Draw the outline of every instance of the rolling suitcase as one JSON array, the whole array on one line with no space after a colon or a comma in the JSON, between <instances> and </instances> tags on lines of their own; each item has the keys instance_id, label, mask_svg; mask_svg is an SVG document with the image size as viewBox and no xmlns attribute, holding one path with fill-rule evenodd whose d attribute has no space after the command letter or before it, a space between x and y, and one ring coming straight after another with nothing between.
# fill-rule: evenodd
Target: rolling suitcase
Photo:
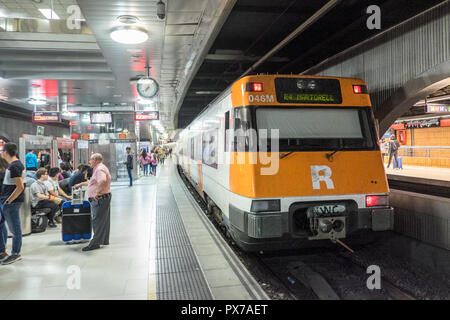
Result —
<instances>
[{"instance_id":1,"label":"rolling suitcase","mask_svg":"<svg viewBox=\"0 0 450 320\"><path fill-rule=\"evenodd\" d=\"M62 207L62 240L67 243L74 241L86 240L90 240L92 235L91 212L90 202L83 200L83 190L73 190L73 200L70 202L65 202Z\"/></svg>"},{"instance_id":2,"label":"rolling suitcase","mask_svg":"<svg viewBox=\"0 0 450 320\"><path fill-rule=\"evenodd\" d=\"M395 158L393 162L394 168L394 169L398 168L399 169L403 169L402 164L402 157L398 157L397 159L397 163L395 160Z\"/></svg>"}]
</instances>

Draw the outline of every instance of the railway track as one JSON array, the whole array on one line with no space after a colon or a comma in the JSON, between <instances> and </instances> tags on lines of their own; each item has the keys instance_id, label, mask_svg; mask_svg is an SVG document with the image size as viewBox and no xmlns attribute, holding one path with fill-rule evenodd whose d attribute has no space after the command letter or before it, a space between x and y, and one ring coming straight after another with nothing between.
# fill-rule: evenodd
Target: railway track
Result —
<instances>
[{"instance_id":1,"label":"railway track","mask_svg":"<svg viewBox=\"0 0 450 320\"><path fill-rule=\"evenodd\" d=\"M413 296L384 277L381 278L381 288L372 290L367 288L367 279L370 275L367 271L367 265L355 258L357 253L353 256L342 251L341 247L331 248L316 248L265 254L244 252L235 246L233 242L212 215L207 215L211 221L244 264L259 282L271 299L282 300L352 300L356 299L401 300L416 300ZM207 205L187 179L180 173L182 179L205 214L207 214Z\"/></svg>"}]
</instances>

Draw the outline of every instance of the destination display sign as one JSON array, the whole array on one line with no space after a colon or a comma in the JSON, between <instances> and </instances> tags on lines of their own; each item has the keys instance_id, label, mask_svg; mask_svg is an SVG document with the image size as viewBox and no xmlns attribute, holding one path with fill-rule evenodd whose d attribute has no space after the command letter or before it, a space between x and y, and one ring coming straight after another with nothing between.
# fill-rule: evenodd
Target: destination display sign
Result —
<instances>
[{"instance_id":1,"label":"destination display sign","mask_svg":"<svg viewBox=\"0 0 450 320\"><path fill-rule=\"evenodd\" d=\"M135 114L135 120L138 121L157 120L159 120L159 111L136 111Z\"/></svg>"},{"instance_id":2,"label":"destination display sign","mask_svg":"<svg viewBox=\"0 0 450 320\"><path fill-rule=\"evenodd\" d=\"M60 122L60 114L57 112L33 112L33 122L38 122L42 123L51 122Z\"/></svg>"},{"instance_id":3,"label":"destination display sign","mask_svg":"<svg viewBox=\"0 0 450 320\"><path fill-rule=\"evenodd\" d=\"M275 78L275 85L277 98L280 103L295 103L318 104L342 104L342 98L340 84L339 80L335 79L325 79L303 78Z\"/></svg>"}]
</instances>

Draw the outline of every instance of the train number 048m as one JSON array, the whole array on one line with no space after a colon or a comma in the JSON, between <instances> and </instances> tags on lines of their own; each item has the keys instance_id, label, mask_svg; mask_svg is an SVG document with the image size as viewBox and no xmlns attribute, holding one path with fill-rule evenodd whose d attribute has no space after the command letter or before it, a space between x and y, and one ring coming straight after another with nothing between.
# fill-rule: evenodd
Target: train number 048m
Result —
<instances>
[{"instance_id":1,"label":"train number 048m","mask_svg":"<svg viewBox=\"0 0 450 320\"><path fill-rule=\"evenodd\" d=\"M272 95L250 95L249 94L248 99L250 103L256 102L271 103L275 102L274 101L274 96Z\"/></svg>"}]
</instances>

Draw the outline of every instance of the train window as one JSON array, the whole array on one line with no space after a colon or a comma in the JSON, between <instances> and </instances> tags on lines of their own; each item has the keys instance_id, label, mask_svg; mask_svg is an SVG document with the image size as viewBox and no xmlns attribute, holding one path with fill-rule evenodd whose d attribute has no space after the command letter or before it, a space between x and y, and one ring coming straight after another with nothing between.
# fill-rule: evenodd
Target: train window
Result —
<instances>
[{"instance_id":1,"label":"train window","mask_svg":"<svg viewBox=\"0 0 450 320\"><path fill-rule=\"evenodd\" d=\"M218 152L217 154L218 146L218 129L213 129L207 131L203 133L202 146L202 150L203 158L202 160L204 164L216 169L218 168Z\"/></svg>"},{"instance_id":2,"label":"train window","mask_svg":"<svg viewBox=\"0 0 450 320\"><path fill-rule=\"evenodd\" d=\"M194 141L194 137L192 137L188 140L190 140L190 158L193 159L194 159L194 145L195 147Z\"/></svg>"},{"instance_id":3,"label":"train window","mask_svg":"<svg viewBox=\"0 0 450 320\"><path fill-rule=\"evenodd\" d=\"M375 147L373 129L373 124L370 120L369 113L371 109L365 108L280 108L257 108L256 114L257 130L267 129L269 137L271 129L279 129L279 145L280 151L310 150L361 149L372 149Z\"/></svg>"},{"instance_id":4,"label":"train window","mask_svg":"<svg viewBox=\"0 0 450 320\"><path fill-rule=\"evenodd\" d=\"M200 161L202 161L202 137L201 135L197 135L195 138L195 152L194 159Z\"/></svg>"},{"instance_id":5,"label":"train window","mask_svg":"<svg viewBox=\"0 0 450 320\"><path fill-rule=\"evenodd\" d=\"M234 111L233 122L234 126L233 145L233 152L241 152L256 151L256 133L253 129L253 125L252 114L250 108L243 107L241 108L235 108Z\"/></svg>"},{"instance_id":6,"label":"train window","mask_svg":"<svg viewBox=\"0 0 450 320\"><path fill-rule=\"evenodd\" d=\"M230 128L230 111L227 111L225 114L225 126L224 143L224 152L227 152L229 150L227 142L228 142L227 137L228 132L227 132Z\"/></svg>"}]
</instances>

